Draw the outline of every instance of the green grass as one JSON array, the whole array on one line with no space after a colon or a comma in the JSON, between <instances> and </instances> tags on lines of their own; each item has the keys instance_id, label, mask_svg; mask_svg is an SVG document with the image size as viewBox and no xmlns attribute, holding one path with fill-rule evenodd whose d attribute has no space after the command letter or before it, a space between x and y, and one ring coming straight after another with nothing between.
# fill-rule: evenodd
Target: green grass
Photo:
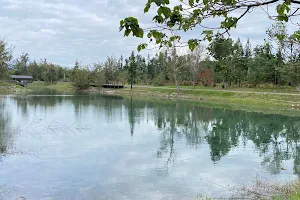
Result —
<instances>
[{"instance_id":1,"label":"green grass","mask_svg":"<svg viewBox=\"0 0 300 200\"><path fill-rule=\"evenodd\" d=\"M193 97L213 98L221 100L249 100L254 99L259 100L268 101L268 103L272 102L283 103L281 102L288 103L300 103L300 92L297 92L297 90L292 90L292 92L287 89L284 93L279 92L275 93L266 89L264 90L260 89L259 91L254 91L250 88L246 88L238 90L223 90L219 89L203 88L189 89L187 85L187 87L181 87L185 89L180 90L179 95L189 95ZM134 91L149 91L161 93L172 94L176 94L175 87L164 87L142 88L134 88L133 92Z\"/></svg>"},{"instance_id":2,"label":"green grass","mask_svg":"<svg viewBox=\"0 0 300 200\"><path fill-rule=\"evenodd\" d=\"M12 83L5 81L0 81L0 94L4 94L17 93L26 92L27 90L21 86L17 85L15 84L17 83Z\"/></svg>"},{"instance_id":3,"label":"green grass","mask_svg":"<svg viewBox=\"0 0 300 200\"><path fill-rule=\"evenodd\" d=\"M55 91L62 92L74 92L75 88L73 87L71 83L67 82L63 82L54 84L48 84L44 82L34 82L30 84L28 84L28 89L35 90L48 89L57 90Z\"/></svg>"},{"instance_id":4,"label":"green grass","mask_svg":"<svg viewBox=\"0 0 300 200\"><path fill-rule=\"evenodd\" d=\"M300 198L300 183L298 179L298 181L290 182L284 185L281 184L277 182L273 182L272 180L266 180L262 181L260 180L256 180L256 182L252 185L247 185L237 186L233 188L227 188L227 190L231 191L231 197L225 198L209 198L202 196L204 195L198 195L200 196L195 199L200 200L210 200L225 199L229 200L244 199L249 199L272 200L299 200Z\"/></svg>"},{"instance_id":5,"label":"green grass","mask_svg":"<svg viewBox=\"0 0 300 200\"><path fill-rule=\"evenodd\" d=\"M217 90L198 89L196 90L181 90L178 95L174 88L170 87L153 87L149 88L137 87L133 87L132 91L128 87L122 90L117 90L116 93L123 95L131 95L147 97L152 97L185 100L189 100L205 106L213 107L226 108L249 111L257 111L267 113L272 113L294 115L300 115L300 95L294 95L294 93L287 93L281 94L270 92L258 93L250 91L244 92Z\"/></svg>"},{"instance_id":6,"label":"green grass","mask_svg":"<svg viewBox=\"0 0 300 200\"><path fill-rule=\"evenodd\" d=\"M267 113L279 113L283 114L288 113L294 115L298 115L300 112L300 96L300 92L293 88L289 87L285 88L281 87L276 94L273 89L263 88L229 88L225 91L219 87L212 88L208 87L196 86L194 90L192 86L183 86L178 95L175 86L167 86L146 88L139 85L138 86L134 86L132 92L129 86L121 90L111 90L114 94L125 95L132 95L144 97L153 97L166 99L187 100L206 106L212 107L225 108L250 111L259 111ZM48 89L55 90L59 92L69 93L73 93L75 90L71 83L67 83L47 84L43 82L35 82L27 85L26 91L34 91ZM7 86L16 85L10 83L0 82L0 94L10 93L7 91ZM1 86L1 84L6 86Z\"/></svg>"},{"instance_id":7,"label":"green grass","mask_svg":"<svg viewBox=\"0 0 300 200\"><path fill-rule=\"evenodd\" d=\"M255 88L243 87L227 87L226 90L231 91L236 91L255 92L274 92L275 88L275 86L273 85L266 85L264 86L259 86ZM300 90L299 92L296 88L287 86L276 86L277 92L280 93L296 93L300 94ZM221 88L221 85L216 86L218 87L212 87L198 86L192 87L194 86L180 86L180 88L185 89L197 89L210 90L223 91L225 90ZM167 85L165 86L158 86L161 87L174 89L177 87L173 85ZM148 86L146 85L136 85L139 86Z\"/></svg>"},{"instance_id":8,"label":"green grass","mask_svg":"<svg viewBox=\"0 0 300 200\"><path fill-rule=\"evenodd\" d=\"M300 181L298 180L299 181L292 182L285 185L281 186L275 188L274 193L280 193L275 195L272 198L272 200L299 200L300 198Z\"/></svg>"},{"instance_id":9,"label":"green grass","mask_svg":"<svg viewBox=\"0 0 300 200\"><path fill-rule=\"evenodd\" d=\"M0 86L12 86L17 85L15 83L11 83L6 81L0 81Z\"/></svg>"},{"instance_id":10,"label":"green grass","mask_svg":"<svg viewBox=\"0 0 300 200\"><path fill-rule=\"evenodd\" d=\"M0 81L0 94L7 94L19 92L28 92L38 90L48 89L55 90L59 92L74 92L74 88L71 83L67 83L63 82L64 83L51 84L47 84L43 82L37 82L29 83L25 88L14 83L4 82L6 81Z\"/></svg>"}]
</instances>

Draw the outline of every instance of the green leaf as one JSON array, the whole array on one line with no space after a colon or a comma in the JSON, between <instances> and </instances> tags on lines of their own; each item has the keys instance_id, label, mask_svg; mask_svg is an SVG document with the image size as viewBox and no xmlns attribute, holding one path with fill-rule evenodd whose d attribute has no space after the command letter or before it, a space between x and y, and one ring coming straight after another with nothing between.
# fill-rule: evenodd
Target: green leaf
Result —
<instances>
[{"instance_id":1,"label":"green leaf","mask_svg":"<svg viewBox=\"0 0 300 200\"><path fill-rule=\"evenodd\" d=\"M182 5L178 5L174 7L173 10L176 11L182 11L183 9Z\"/></svg>"},{"instance_id":2,"label":"green leaf","mask_svg":"<svg viewBox=\"0 0 300 200\"><path fill-rule=\"evenodd\" d=\"M131 31L130 29L126 29L124 33L124 36L129 36L129 35Z\"/></svg>"},{"instance_id":3,"label":"green leaf","mask_svg":"<svg viewBox=\"0 0 300 200\"><path fill-rule=\"evenodd\" d=\"M162 23L164 22L164 18L162 16L158 15L157 15L153 18L153 22L154 21L161 24Z\"/></svg>"},{"instance_id":4,"label":"green leaf","mask_svg":"<svg viewBox=\"0 0 300 200\"><path fill-rule=\"evenodd\" d=\"M190 50L193 51L198 45L198 40L194 39L192 39L188 41L188 45Z\"/></svg>"},{"instance_id":5,"label":"green leaf","mask_svg":"<svg viewBox=\"0 0 300 200\"><path fill-rule=\"evenodd\" d=\"M277 34L275 35L276 37L279 41L283 41L285 37L285 35L281 34Z\"/></svg>"},{"instance_id":6,"label":"green leaf","mask_svg":"<svg viewBox=\"0 0 300 200\"><path fill-rule=\"evenodd\" d=\"M279 4L280 5L277 5L276 9L278 14L281 15L283 14L285 9L283 5Z\"/></svg>"},{"instance_id":7,"label":"green leaf","mask_svg":"<svg viewBox=\"0 0 300 200\"><path fill-rule=\"evenodd\" d=\"M299 38L300 40L300 30L296 31L295 31L293 35L297 38Z\"/></svg>"},{"instance_id":8,"label":"green leaf","mask_svg":"<svg viewBox=\"0 0 300 200\"><path fill-rule=\"evenodd\" d=\"M143 29L139 28L138 28L134 34L136 37L143 38L144 33Z\"/></svg>"},{"instance_id":9,"label":"green leaf","mask_svg":"<svg viewBox=\"0 0 300 200\"><path fill-rule=\"evenodd\" d=\"M280 15L276 18L280 21L283 21L288 22L288 18L287 15Z\"/></svg>"},{"instance_id":10,"label":"green leaf","mask_svg":"<svg viewBox=\"0 0 300 200\"><path fill-rule=\"evenodd\" d=\"M137 48L138 52L139 52L147 48L148 44L144 43L140 44L139 44Z\"/></svg>"},{"instance_id":11,"label":"green leaf","mask_svg":"<svg viewBox=\"0 0 300 200\"><path fill-rule=\"evenodd\" d=\"M168 27L171 28L175 26L175 23L171 21L168 21L167 24Z\"/></svg>"},{"instance_id":12,"label":"green leaf","mask_svg":"<svg viewBox=\"0 0 300 200\"><path fill-rule=\"evenodd\" d=\"M157 10L158 15L162 15L163 13L163 8L161 7L159 7L158 12Z\"/></svg>"},{"instance_id":13,"label":"green leaf","mask_svg":"<svg viewBox=\"0 0 300 200\"><path fill-rule=\"evenodd\" d=\"M176 40L180 40L182 38L179 36L171 36L169 40L171 41L169 42L174 42Z\"/></svg>"},{"instance_id":14,"label":"green leaf","mask_svg":"<svg viewBox=\"0 0 300 200\"><path fill-rule=\"evenodd\" d=\"M194 0L189 0L189 5L192 7L194 4Z\"/></svg>"},{"instance_id":15,"label":"green leaf","mask_svg":"<svg viewBox=\"0 0 300 200\"><path fill-rule=\"evenodd\" d=\"M212 36L206 36L206 38L210 43L212 40Z\"/></svg>"},{"instance_id":16,"label":"green leaf","mask_svg":"<svg viewBox=\"0 0 300 200\"><path fill-rule=\"evenodd\" d=\"M160 8L159 6L158 12L157 10L158 15L162 15L163 14L167 19L171 14L171 9L165 6L161 6Z\"/></svg>"},{"instance_id":17,"label":"green leaf","mask_svg":"<svg viewBox=\"0 0 300 200\"><path fill-rule=\"evenodd\" d=\"M204 30L202 33L202 35L205 35L204 39L208 40L209 42L212 41L213 31L211 30Z\"/></svg>"},{"instance_id":18,"label":"green leaf","mask_svg":"<svg viewBox=\"0 0 300 200\"><path fill-rule=\"evenodd\" d=\"M207 35L212 35L213 33L213 31L211 30L205 30L201 33Z\"/></svg>"},{"instance_id":19,"label":"green leaf","mask_svg":"<svg viewBox=\"0 0 300 200\"><path fill-rule=\"evenodd\" d=\"M288 5L285 3L283 4L287 5L285 7L286 12L288 13L290 10L290 5Z\"/></svg>"},{"instance_id":20,"label":"green leaf","mask_svg":"<svg viewBox=\"0 0 300 200\"><path fill-rule=\"evenodd\" d=\"M149 10L151 6L151 4L149 3L147 3L144 9L144 13L147 13Z\"/></svg>"},{"instance_id":21,"label":"green leaf","mask_svg":"<svg viewBox=\"0 0 300 200\"><path fill-rule=\"evenodd\" d=\"M155 0L155 2L157 6L161 6L161 5L163 2L163 0Z\"/></svg>"},{"instance_id":22,"label":"green leaf","mask_svg":"<svg viewBox=\"0 0 300 200\"><path fill-rule=\"evenodd\" d=\"M127 17L129 18L125 18L123 22L122 20L120 23L121 25L120 30L123 30L125 27L124 36L129 36L130 32L131 34L131 31L133 36L142 38L144 34L144 33L143 29L139 27L139 24L137 19L133 17Z\"/></svg>"}]
</instances>

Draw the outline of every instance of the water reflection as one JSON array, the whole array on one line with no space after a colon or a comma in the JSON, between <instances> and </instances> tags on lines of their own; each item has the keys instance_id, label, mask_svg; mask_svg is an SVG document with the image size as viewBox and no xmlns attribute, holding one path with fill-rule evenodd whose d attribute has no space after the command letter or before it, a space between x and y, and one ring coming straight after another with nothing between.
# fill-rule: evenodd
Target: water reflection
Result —
<instances>
[{"instance_id":1,"label":"water reflection","mask_svg":"<svg viewBox=\"0 0 300 200\"><path fill-rule=\"evenodd\" d=\"M234 149L245 146L249 143L253 143L255 147L254 153L257 152L261 158L261 164L273 174L279 174L283 169L283 161L292 160L294 164L293 170L294 174L300 175L300 149L299 145L300 135L300 118L287 116L245 112L222 109L216 109L201 107L192 103L174 102L163 100L138 99L133 97L125 98L117 96L89 95L77 95L73 96L44 96L10 97L16 102L17 106L25 117L29 110L42 109L46 111L54 107L61 106L67 103L73 105L74 113L79 119L83 113L90 112L104 113L106 122L119 122L126 119L129 126L128 134L133 137L137 125L141 123L148 123L153 122L157 128L161 133L161 137L156 154L159 159L166 159L166 171L176 160L176 154L180 154L176 149L176 145L182 145L183 140L189 147L197 149L205 144L209 146L211 161L216 164L225 156ZM0 139L1 153L5 153L9 141L3 137L7 132L9 117L4 108L3 98L0 102Z\"/></svg>"},{"instance_id":2,"label":"water reflection","mask_svg":"<svg viewBox=\"0 0 300 200\"><path fill-rule=\"evenodd\" d=\"M5 103L6 97L0 97L0 161L2 161L2 156L5 156L8 152L9 149L12 148L13 145L12 140L13 142L12 137L11 130L9 130L10 126L10 122L9 111L8 113L5 107Z\"/></svg>"}]
</instances>

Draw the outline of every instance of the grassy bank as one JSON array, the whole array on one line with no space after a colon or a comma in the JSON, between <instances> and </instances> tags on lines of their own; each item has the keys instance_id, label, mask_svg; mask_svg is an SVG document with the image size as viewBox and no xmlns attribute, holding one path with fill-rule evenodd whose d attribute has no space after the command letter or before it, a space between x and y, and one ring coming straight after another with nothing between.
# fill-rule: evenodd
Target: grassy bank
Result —
<instances>
[{"instance_id":1,"label":"grassy bank","mask_svg":"<svg viewBox=\"0 0 300 200\"><path fill-rule=\"evenodd\" d=\"M34 91L47 89L52 90L58 91L59 92L70 93L75 91L75 89L72 85L71 83L63 83L65 82L54 84L47 84L44 82L36 82L30 83L25 87L20 86L15 83L11 83L3 81L0 81L0 94L5 94L24 93L28 93Z\"/></svg>"},{"instance_id":2,"label":"grassy bank","mask_svg":"<svg viewBox=\"0 0 300 200\"><path fill-rule=\"evenodd\" d=\"M179 93L177 93L175 88L171 87L149 87L140 86L132 88L134 90L130 90L129 86L121 90L113 90L110 92L117 94L131 96L140 96L144 97L157 98L166 98L172 100L188 100L197 102L204 106L223 108L227 108L240 110L251 111L258 111L266 113L276 113L280 114L299 115L300 111L300 94L293 92L278 93L270 92L262 92L264 91L257 92L251 91L225 90L209 89L205 88L189 89L181 89Z\"/></svg>"},{"instance_id":3,"label":"grassy bank","mask_svg":"<svg viewBox=\"0 0 300 200\"><path fill-rule=\"evenodd\" d=\"M102 90L102 92L110 94L115 94L128 96L156 98L175 100L188 100L194 103L199 103L204 106L211 107L232 109L250 111L258 111L266 113L272 113L294 115L299 115L300 111L300 93L294 88L278 88L276 94L273 89L253 88L229 88L225 90L218 88L197 87L193 88L189 86L182 87L179 93L176 92L176 87L172 86L157 87L151 86L143 86L140 85L134 86L132 91L129 86L119 90L107 89ZM28 88L32 90L37 90L48 89L55 90L59 92L69 93L73 93L75 90L71 83L59 83L50 85L43 82L35 82L28 85ZM89 92L99 92L98 88L91 88Z\"/></svg>"},{"instance_id":4,"label":"grassy bank","mask_svg":"<svg viewBox=\"0 0 300 200\"><path fill-rule=\"evenodd\" d=\"M11 83L4 81L0 81L0 94L4 94L19 93L23 93L28 91L27 89L22 87L23 86L16 85L15 83Z\"/></svg>"},{"instance_id":5,"label":"grassy bank","mask_svg":"<svg viewBox=\"0 0 300 200\"><path fill-rule=\"evenodd\" d=\"M246 185L238 186L231 188L227 186L222 187L229 192L229 197L205 197L202 195L200 195L195 199L200 200L216 200L220 199L225 200L223 199L230 200L257 200L300 200L300 182L299 180L287 183L288 184L281 184L277 182L270 181L264 180L265 181L260 180L256 180L254 184L250 185Z\"/></svg>"},{"instance_id":6,"label":"grassy bank","mask_svg":"<svg viewBox=\"0 0 300 200\"><path fill-rule=\"evenodd\" d=\"M277 86L275 87L274 85L262 85L264 86L250 87L229 87L225 90L241 91L250 92L274 92L276 87L276 90L279 93L300 93L299 88L298 89L294 87L284 86ZM225 89L222 89L221 85L219 85L215 87L196 86L195 87L191 86L180 86L180 88L185 89L197 89L212 90L221 91ZM176 88L176 86L169 85L171 86L163 86L161 87L172 88ZM141 86L147 86L145 85L138 85Z\"/></svg>"},{"instance_id":7,"label":"grassy bank","mask_svg":"<svg viewBox=\"0 0 300 200\"><path fill-rule=\"evenodd\" d=\"M67 82L62 82L54 84L48 84L44 82L34 82L30 84L29 83L27 88L34 91L37 90L41 90L45 89L54 90L58 91L58 92L71 93L75 91L75 89L72 85L71 83Z\"/></svg>"},{"instance_id":8,"label":"grassy bank","mask_svg":"<svg viewBox=\"0 0 300 200\"><path fill-rule=\"evenodd\" d=\"M136 87L132 90L128 87L124 89L115 91L118 93L131 94L139 94L145 96L155 96L171 98L189 99L194 100L199 100L208 102L221 103L236 103L242 105L253 106L251 105L260 106L267 106L271 107L278 106L288 108L297 108L297 105L300 106L300 93L290 93L258 92L248 91L226 90L197 89L181 89L178 94L174 88L160 87Z\"/></svg>"},{"instance_id":9,"label":"grassy bank","mask_svg":"<svg viewBox=\"0 0 300 200\"><path fill-rule=\"evenodd\" d=\"M258 111L266 113L271 113L299 115L300 111L300 92L293 88L278 88L276 94L273 89L267 88L266 89L260 88L229 88L225 90L218 88L197 87L193 88L189 86L182 87L178 94L175 86L169 86L159 87L138 85L133 87L133 91L128 87L119 90L107 89L101 91L105 93L123 95L128 96L156 98L175 100L188 100L194 103L199 103L204 106L211 107L232 109L250 111ZM50 90L54 90L60 93L73 93L75 90L71 83L67 83L47 84L43 82L35 82L30 84L26 87L26 91L33 91L49 89ZM19 88L16 90L24 90L24 88L14 85L16 84L5 83L5 86L0 87L0 93L4 94L12 91L12 89L7 88ZM91 88L90 92L99 92L99 88Z\"/></svg>"}]
</instances>

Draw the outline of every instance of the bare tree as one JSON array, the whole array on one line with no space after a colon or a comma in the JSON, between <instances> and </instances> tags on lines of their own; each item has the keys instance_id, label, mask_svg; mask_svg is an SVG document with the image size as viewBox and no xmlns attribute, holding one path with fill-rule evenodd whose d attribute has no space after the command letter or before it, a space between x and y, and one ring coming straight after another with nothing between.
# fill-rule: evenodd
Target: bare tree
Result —
<instances>
[{"instance_id":1,"label":"bare tree","mask_svg":"<svg viewBox=\"0 0 300 200\"><path fill-rule=\"evenodd\" d=\"M198 74L201 67L201 63L204 59L206 54L205 51L205 46L201 44L199 44L195 49L194 51L190 51L188 55L189 65L192 77L193 88L194 87L195 87L196 80L197 78L197 74Z\"/></svg>"},{"instance_id":2,"label":"bare tree","mask_svg":"<svg viewBox=\"0 0 300 200\"><path fill-rule=\"evenodd\" d=\"M186 58L185 56L181 56L177 54L177 51L175 46L171 47L173 48L167 50L168 56L168 71L171 77L173 78L176 85L176 89L178 94L180 89L179 85L180 81L179 81L181 73L182 68L186 66L187 62L186 63Z\"/></svg>"}]
</instances>

